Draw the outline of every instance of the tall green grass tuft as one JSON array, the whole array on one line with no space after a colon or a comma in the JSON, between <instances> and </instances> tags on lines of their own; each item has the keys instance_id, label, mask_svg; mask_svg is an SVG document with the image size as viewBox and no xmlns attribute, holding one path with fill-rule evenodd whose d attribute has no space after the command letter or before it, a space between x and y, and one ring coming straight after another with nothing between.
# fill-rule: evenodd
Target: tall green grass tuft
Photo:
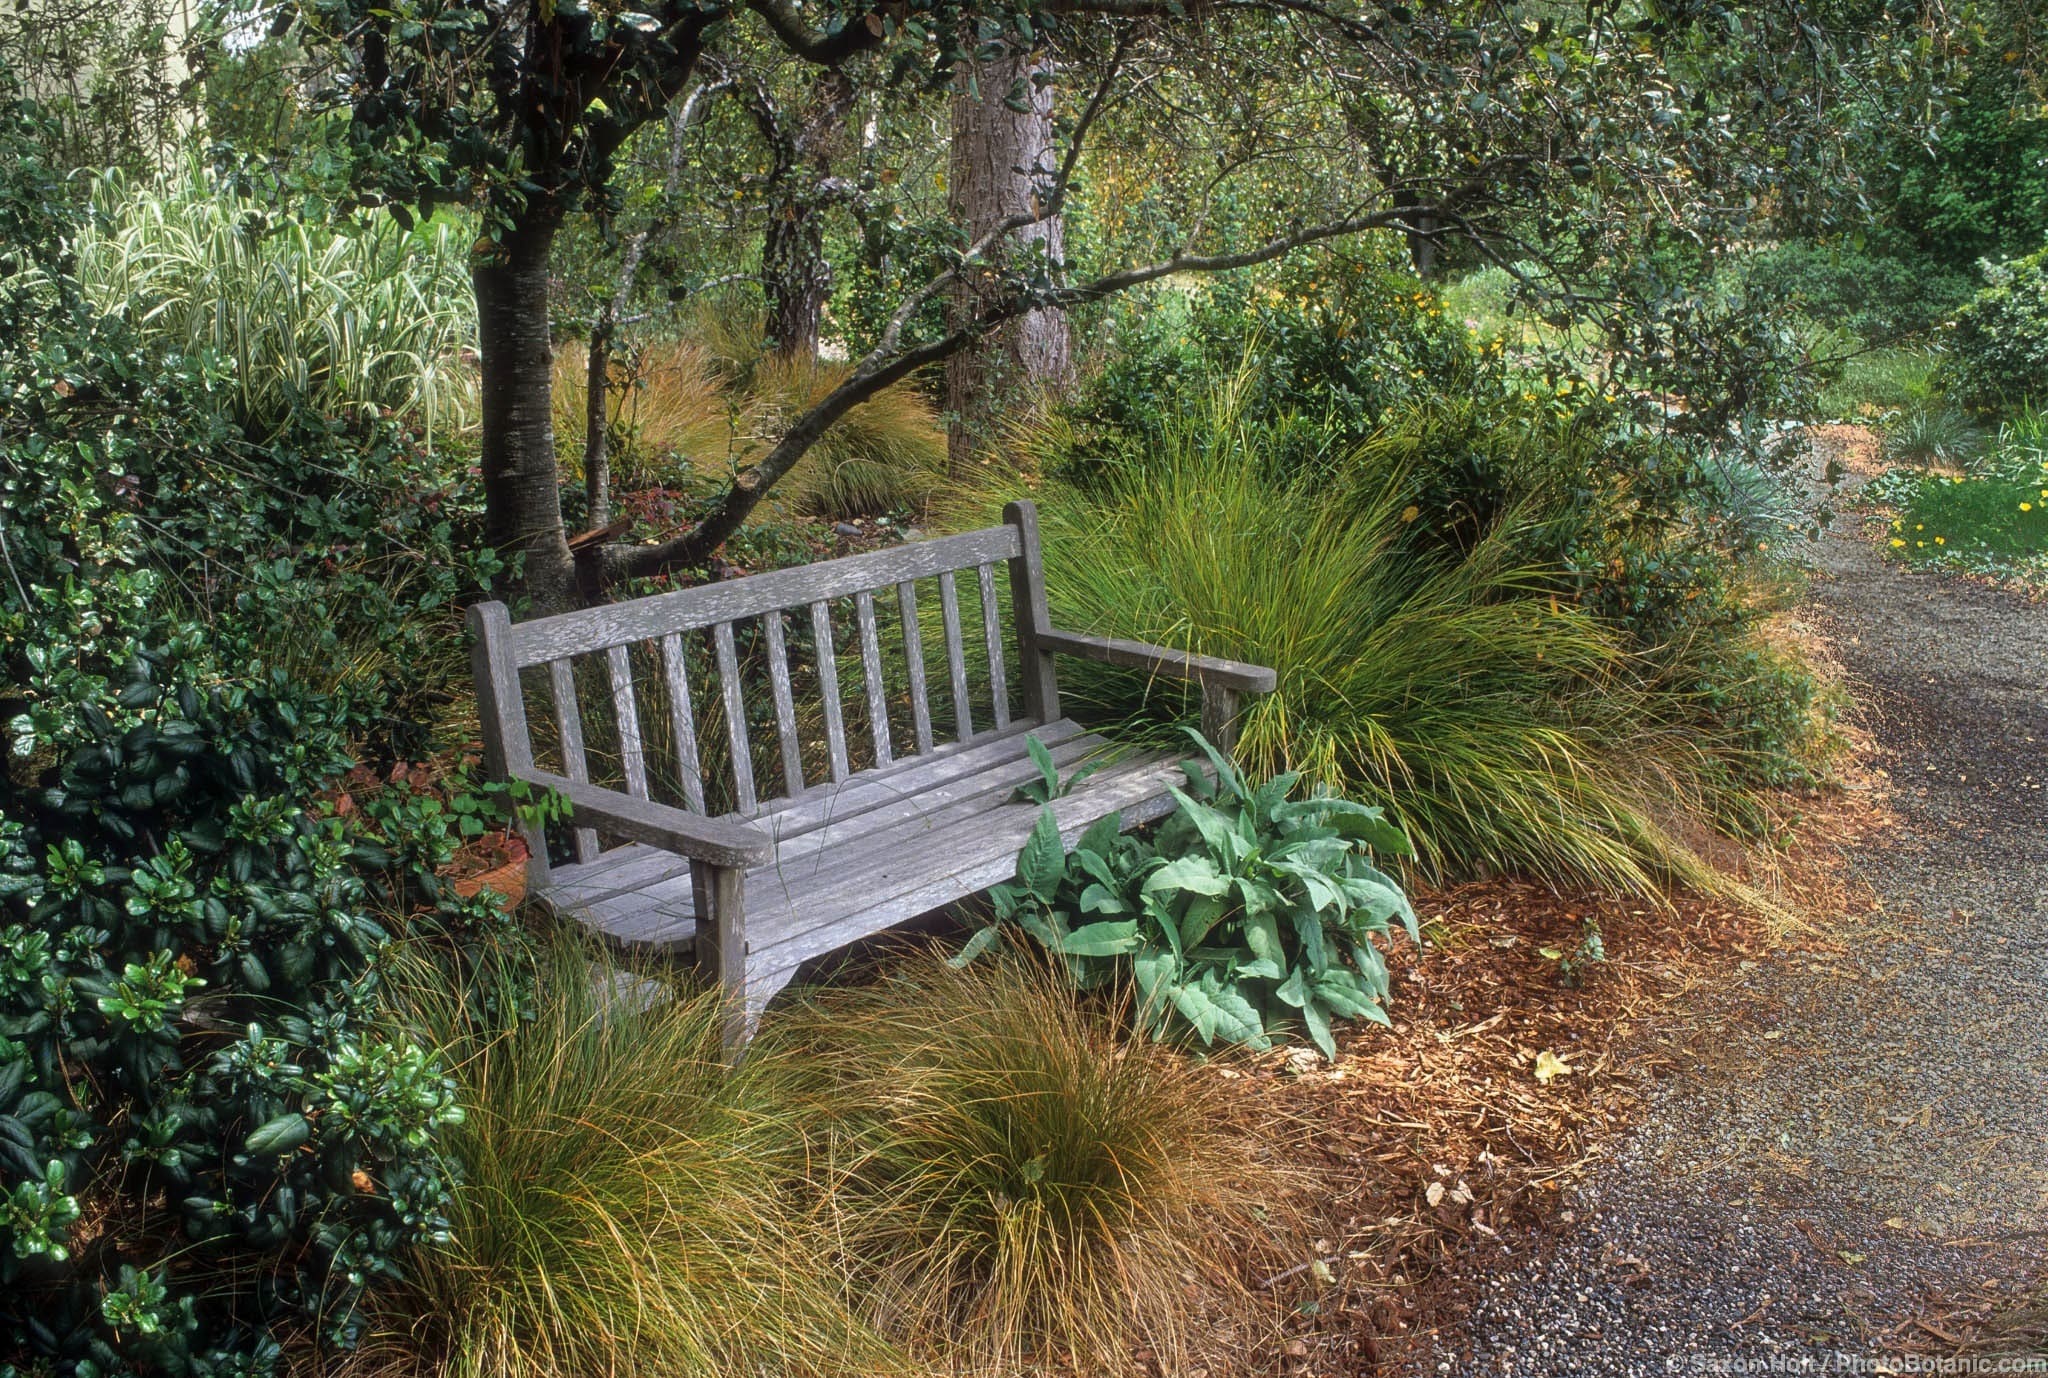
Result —
<instances>
[{"instance_id":1,"label":"tall green grass tuft","mask_svg":"<svg viewBox=\"0 0 2048 1378\"><path fill-rule=\"evenodd\" d=\"M462 982L423 960L402 980L404 1017L438 1045L461 1087L466 1120L444 1143L462 1180L448 1211L454 1243L417 1259L416 1274L423 1315L440 1331L447 1374L460 1378L760 1372L841 1376L880 1370L885 1348L852 1319L801 1215L804 1135L789 1063L763 1057L730 1074L721 1057L722 1002L716 994L648 1003L611 993L620 979L585 944L564 938L545 951L529 985L517 964L493 959Z\"/></svg>"},{"instance_id":2,"label":"tall green grass tuft","mask_svg":"<svg viewBox=\"0 0 2048 1378\"><path fill-rule=\"evenodd\" d=\"M1171 1373L1204 1306L1241 1318L1254 1306L1226 1259L1254 1209L1277 1200L1273 1170L1257 1166L1231 1116L1230 1084L1216 1069L1121 1031L1105 1011L1082 1004L1064 976L1019 958L957 971L930 959L897 966L874 987L834 994L771 1032L781 1052L828 1070L837 1164L828 1218L856 1268L878 1323L920 1353L954 1368L1042 1372L1060 1356L1078 1372L1122 1371L1137 1348L1151 1348ZM1255 1233L1276 1237L1280 1220L1267 1216Z\"/></svg>"},{"instance_id":3,"label":"tall green grass tuft","mask_svg":"<svg viewBox=\"0 0 2048 1378\"><path fill-rule=\"evenodd\" d=\"M278 427L298 407L328 416L388 412L417 417L428 426L465 424L472 416L473 384L458 355L474 339L474 310L464 246L451 226L442 224L408 233L383 217L347 230L320 226L269 211L261 203L220 184L195 167L149 186L109 172L98 189L97 215L77 241L76 277L100 310L127 316L147 345L192 353L208 351L232 363L238 418L258 435Z\"/></svg>"},{"instance_id":4,"label":"tall green grass tuft","mask_svg":"<svg viewBox=\"0 0 2048 1378\"><path fill-rule=\"evenodd\" d=\"M1209 410L1174 421L1149 459L1111 463L1086 487L1052 481L1038 492L1053 622L1273 666L1281 677L1277 693L1249 700L1238 755L1255 774L1291 770L1389 808L1417 844L1421 868L1434 875L1519 871L1649 893L1671 879L1711 879L1677 834L1697 826L1701 752L1664 715L1614 631L1556 594L1558 569L1528 564L1527 552L1557 545L1539 529L1552 518L1539 486L1449 544L1419 538L1410 469L1402 463L1356 460L1296 473L1277 472L1263 432L1242 423L1227 388ZM1137 729L1183 707L1177 687L1074 663L1062 665L1063 692Z\"/></svg>"}]
</instances>

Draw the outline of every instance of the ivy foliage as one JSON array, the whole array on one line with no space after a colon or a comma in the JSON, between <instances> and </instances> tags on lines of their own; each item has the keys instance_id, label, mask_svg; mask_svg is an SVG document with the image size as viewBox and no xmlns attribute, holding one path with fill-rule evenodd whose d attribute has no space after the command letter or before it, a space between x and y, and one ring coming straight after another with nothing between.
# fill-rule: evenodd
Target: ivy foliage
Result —
<instances>
[{"instance_id":1,"label":"ivy foliage","mask_svg":"<svg viewBox=\"0 0 2048 1378\"><path fill-rule=\"evenodd\" d=\"M1019 855L1016 881L990 891L996 921L1014 925L1063 961L1082 989L1101 987L1126 972L1136 979L1142 1023L1158 1038L1191 1031L1202 1040L1265 1049L1288 1029L1302 1029L1325 1055L1335 1058L1334 1021L1353 1017L1387 1023L1388 970L1375 941L1396 917L1417 940L1417 918L1398 882L1374 865L1374 855L1408 855L1409 841L1377 808L1323 794L1294 798L1301 776L1284 772L1253 788L1219 751L1191 731L1209 764L1184 763L1187 789L1173 789L1176 811L1149 837L1123 833L1120 813L1095 822L1069 850L1048 807ZM976 934L958 961L969 962L993 945L1001 929L992 926Z\"/></svg>"}]
</instances>

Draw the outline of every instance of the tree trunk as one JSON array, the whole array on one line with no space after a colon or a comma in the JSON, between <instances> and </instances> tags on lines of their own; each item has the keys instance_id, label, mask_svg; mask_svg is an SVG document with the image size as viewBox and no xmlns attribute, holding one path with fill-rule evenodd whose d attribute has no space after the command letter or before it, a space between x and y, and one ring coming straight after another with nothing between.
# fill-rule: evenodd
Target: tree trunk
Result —
<instances>
[{"instance_id":1,"label":"tree trunk","mask_svg":"<svg viewBox=\"0 0 2048 1378\"><path fill-rule=\"evenodd\" d=\"M975 67L977 92L963 81L953 97L949 195L953 215L972 244L1008 216L1035 213L1041 191L1058 168L1053 139L1051 88L1032 85L1032 74L1047 67L1046 60L1016 53ZM1029 412L1072 378L1069 326L1062 311L1033 311L991 333L976 348L953 355L946 369L946 408L949 415L949 463L957 475L990 447L1006 414ZM1018 231L991 253L989 269L973 278L955 299L954 310L965 317L999 287L1002 266L1059 275L1064 259L1063 227L1057 214ZM1030 109L1022 113L1005 102L1021 78ZM1034 266L1022 259L1042 247L1043 264Z\"/></svg>"},{"instance_id":2,"label":"tree trunk","mask_svg":"<svg viewBox=\"0 0 2048 1378\"><path fill-rule=\"evenodd\" d=\"M524 557L521 587L535 613L554 613L577 605L575 579L562 521L552 421L552 358L549 334L548 273L550 251L559 220L554 215L529 213L526 222L495 246L483 246L472 274L478 310L480 360L481 454L487 540L507 558Z\"/></svg>"},{"instance_id":3,"label":"tree trunk","mask_svg":"<svg viewBox=\"0 0 2048 1378\"><path fill-rule=\"evenodd\" d=\"M1406 239L1414 272L1417 278L1427 281L1432 277L1436 265L1438 247L1434 234L1438 227L1435 217L1427 214L1417 216L1415 226L1406 232Z\"/></svg>"},{"instance_id":4,"label":"tree trunk","mask_svg":"<svg viewBox=\"0 0 2048 1378\"><path fill-rule=\"evenodd\" d=\"M774 352L787 357L813 357L818 351L824 306L830 295L833 280L823 243L823 217L818 206L800 195L771 208L762 250L762 273L767 303L766 336Z\"/></svg>"},{"instance_id":5,"label":"tree trunk","mask_svg":"<svg viewBox=\"0 0 2048 1378\"><path fill-rule=\"evenodd\" d=\"M586 502L585 525L593 530L610 524L610 495L608 383L613 310L603 311L591 331L587 349L584 466Z\"/></svg>"},{"instance_id":6,"label":"tree trunk","mask_svg":"<svg viewBox=\"0 0 2048 1378\"><path fill-rule=\"evenodd\" d=\"M760 263L767 304L765 330L772 349L782 356L816 356L822 327L822 316L835 280L824 248L825 210L842 190L832 175L832 164L844 139L844 125L854 103L855 85L843 72L819 74L790 108L779 107L765 87L757 90L750 104L762 133L774 153L768 188L769 210Z\"/></svg>"}]
</instances>

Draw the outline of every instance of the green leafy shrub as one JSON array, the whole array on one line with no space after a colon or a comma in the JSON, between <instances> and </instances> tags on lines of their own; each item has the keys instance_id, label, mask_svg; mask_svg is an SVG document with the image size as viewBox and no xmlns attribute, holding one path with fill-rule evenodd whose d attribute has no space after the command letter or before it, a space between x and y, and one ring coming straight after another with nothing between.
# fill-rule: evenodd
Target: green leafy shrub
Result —
<instances>
[{"instance_id":1,"label":"green leafy shrub","mask_svg":"<svg viewBox=\"0 0 2048 1378\"><path fill-rule=\"evenodd\" d=\"M1188 791L1175 790L1177 810L1149 837L1121 833L1117 814L1096 823L1069 852L1048 809L1020 855L1016 882L991 891L995 920L1016 925L1066 964L1080 989L1097 989L1129 971L1143 996L1138 1019L1156 1037L1191 1029L1206 1045L1220 1041L1264 1050L1282 1030L1297 1027L1334 1060L1333 1020L1362 1017L1387 1023L1388 969L1374 942L1397 916L1418 941L1416 917L1398 883L1372 864L1372 853L1411 854L1407 839L1376 808L1322 794L1293 799L1300 776L1285 772L1252 789L1230 763L1197 735L1214 775L1187 763ZM970 961L1000 929L978 932L962 956Z\"/></svg>"},{"instance_id":2,"label":"green leafy shrub","mask_svg":"<svg viewBox=\"0 0 2048 1378\"><path fill-rule=\"evenodd\" d=\"M159 687L140 663L113 713L83 707L70 735L50 746L41 784L0 783L0 1158L0 1362L47 1358L87 1371L213 1371L236 1354L267 1364L277 1356L268 1328L283 1320L317 1324L331 1340L352 1339L362 1289L394 1278L405 1249L442 1234L446 1181L431 1142L461 1114L432 1052L379 1026L375 960L385 941L369 877L383 869L376 839L308 806L310 794L345 764L319 702L276 689Z\"/></svg>"},{"instance_id":3,"label":"green leafy shrub","mask_svg":"<svg viewBox=\"0 0 2048 1378\"><path fill-rule=\"evenodd\" d=\"M1866 341L1881 344L1924 333L1940 323L1973 295L1976 286L1969 274L1926 260L1912 260L1845 247L1792 241L1754 254L1741 264L1740 272L1761 294L1785 301L1811 317L1844 328Z\"/></svg>"},{"instance_id":4,"label":"green leafy shrub","mask_svg":"<svg viewBox=\"0 0 2048 1378\"><path fill-rule=\"evenodd\" d=\"M1948 341L1950 353L1941 372L1946 393L1959 405L1982 412L2001 412L2048 399L2048 248L2008 264L1984 266L1988 285L1955 315Z\"/></svg>"},{"instance_id":5,"label":"green leafy shrub","mask_svg":"<svg viewBox=\"0 0 2048 1378\"><path fill-rule=\"evenodd\" d=\"M33 150L5 160L0 202L44 237L21 237L17 269L0 287L0 390L8 399L8 425L0 433L0 502L9 514L10 579L0 580L0 646L5 646L4 691L16 751L32 751L37 724L62 718L72 703L108 696L98 680L129 659L131 645L185 641L187 660L202 643L214 664L283 669L298 683L342 695L358 731L403 754L413 754L449 682L464 675L457 601L498 574L501 562L482 539L479 482L462 455L432 449L414 432L382 416L338 420L297 401L280 413L244 416L247 389L298 399L295 387L270 388L234 362L238 349L252 368L266 357L247 341L188 354L146 298L111 307L80 284L68 241L88 211L65 200L61 183L38 180ZM291 287L304 263L278 240L257 240L246 250L268 279ZM305 330L348 335L355 315L383 309L371 301L310 318Z\"/></svg>"},{"instance_id":6,"label":"green leafy shrub","mask_svg":"<svg viewBox=\"0 0 2048 1378\"><path fill-rule=\"evenodd\" d=\"M1753 833L1762 819L1753 788L1812 783L1827 752L1833 700L1798 660L1767 643L1764 624L1786 600L1791 584L1771 571L1771 551L1789 547L1814 526L1780 473L1741 451L1702 451L1640 423L1620 408L1598 401L1561 413L1540 394L1524 400L1443 397L1403 408L1357 451L1351 462L1366 472L1409 475L1416 513L1404 542L1422 551L1446 546L1463 556L1483 538L1510 541L1514 559L1616 637L1643 714L1691 745L1677 766L1683 795L1720 826Z\"/></svg>"},{"instance_id":7,"label":"green leafy shrub","mask_svg":"<svg viewBox=\"0 0 2048 1378\"><path fill-rule=\"evenodd\" d=\"M1117 300L1103 330L1096 367L1084 380L1064 419L1075 433L1051 466L1092 464L1103 453L1139 454L1160 442L1169 418L1203 406L1213 390L1234 380L1242 419L1272 432L1271 448L1286 464L1305 464L1337 455L1369 433L1392 408L1439 390L1474 391L1494 364L1473 349L1465 330L1422 283L1365 257L1330 253L1265 271L1163 286Z\"/></svg>"},{"instance_id":8,"label":"green leafy shrub","mask_svg":"<svg viewBox=\"0 0 2048 1378\"><path fill-rule=\"evenodd\" d=\"M1208 1317L1239 1307L1255 1335L1271 1324L1270 1291L1253 1296L1239 1272L1293 1253L1275 1169L1255 1156L1232 1082L1160 1043L1122 1037L1114 1010L1081 1000L1063 974L1013 955L958 971L935 959L893 961L871 986L818 992L811 1006L770 1021L754 1051L813 1070L814 1130L831 1183L818 1226L844 1243L849 1282L885 1331L902 1338L913 1355L955 1372L1041 1372L1057 1361L1086 1373L1121 1371L1139 1347L1154 1350L1164 1371L1177 1372L1197 1314L1189 1299L1199 1286Z\"/></svg>"},{"instance_id":9,"label":"green leafy shrub","mask_svg":"<svg viewBox=\"0 0 2048 1378\"><path fill-rule=\"evenodd\" d=\"M10 748L0 782L0 1328L0 1370L259 1374L280 1365L280 1336L353 1337L363 1291L392 1280L400 1254L439 1233L446 1181L431 1142L456 1116L451 1089L428 1051L381 1026L377 967L391 914L460 927L497 922L494 908L446 895L430 873L452 850L445 838L403 835L407 812L329 807L351 735L376 726L407 677L451 658L447 603L483 565L448 559L461 505L392 423L296 412L260 446L251 441L221 360L149 343L125 310L107 314L79 287L70 246L87 214L44 155L39 111L0 95L0 496L7 560L0 586L0 707ZM335 698L293 683L276 652L298 647L297 668L348 692ZM385 669L359 678L336 663L374 637Z\"/></svg>"},{"instance_id":10,"label":"green leafy shrub","mask_svg":"<svg viewBox=\"0 0 2048 1378\"><path fill-rule=\"evenodd\" d=\"M413 1259L411 1293L391 1300L391 1311L425 1319L425 1356L443 1374L544 1377L616 1372L850 1374L875 1371L887 1349L849 1315L822 1236L805 1222L805 1074L764 1044L734 1073L720 1042L727 1011L721 992L678 993L609 963L594 947L564 933L533 954L507 943L463 964L422 945L397 962L399 1025L439 1053L454 1076L466 1117L438 1140L456 1190L448 1200L449 1238Z\"/></svg>"}]
</instances>

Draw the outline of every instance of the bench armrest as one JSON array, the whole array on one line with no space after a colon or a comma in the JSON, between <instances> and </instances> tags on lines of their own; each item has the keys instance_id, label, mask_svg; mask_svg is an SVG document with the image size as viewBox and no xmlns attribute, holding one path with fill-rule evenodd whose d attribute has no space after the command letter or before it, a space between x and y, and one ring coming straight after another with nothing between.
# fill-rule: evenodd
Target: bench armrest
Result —
<instances>
[{"instance_id":1,"label":"bench armrest","mask_svg":"<svg viewBox=\"0 0 2048 1378\"><path fill-rule=\"evenodd\" d=\"M1275 670L1262 666L1183 652L1139 642L1041 628L1037 635L1037 647L1043 651L1074 655L1131 668L1145 669L1179 678L1197 680L1204 686L1253 693L1270 693L1278 684Z\"/></svg>"},{"instance_id":2,"label":"bench armrest","mask_svg":"<svg viewBox=\"0 0 2048 1378\"><path fill-rule=\"evenodd\" d=\"M573 810L573 821L580 826L599 825L621 836L714 866L742 868L763 863L774 857L774 843L765 833L744 823L703 817L677 808L528 767L512 773L529 784L553 791L568 800Z\"/></svg>"}]
</instances>

